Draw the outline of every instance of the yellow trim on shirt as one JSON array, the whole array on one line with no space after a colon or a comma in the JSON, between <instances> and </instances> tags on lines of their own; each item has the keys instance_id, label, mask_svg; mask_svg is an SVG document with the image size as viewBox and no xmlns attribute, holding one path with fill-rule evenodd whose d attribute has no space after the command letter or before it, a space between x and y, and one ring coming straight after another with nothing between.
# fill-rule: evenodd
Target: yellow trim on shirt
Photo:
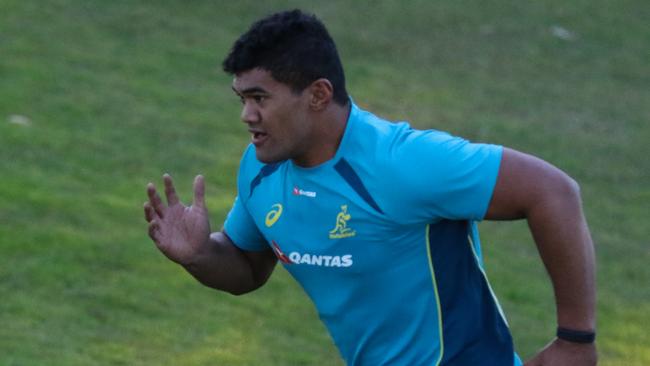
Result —
<instances>
[{"instance_id":1,"label":"yellow trim on shirt","mask_svg":"<svg viewBox=\"0 0 650 366\"><path fill-rule=\"evenodd\" d=\"M439 358L435 364L437 366L439 365L443 357L444 351L443 328L441 307L436 278L431 255L429 235L430 225L426 225L425 239L429 265L436 302L439 321L438 320L439 331L440 353Z\"/></svg>"}]
</instances>

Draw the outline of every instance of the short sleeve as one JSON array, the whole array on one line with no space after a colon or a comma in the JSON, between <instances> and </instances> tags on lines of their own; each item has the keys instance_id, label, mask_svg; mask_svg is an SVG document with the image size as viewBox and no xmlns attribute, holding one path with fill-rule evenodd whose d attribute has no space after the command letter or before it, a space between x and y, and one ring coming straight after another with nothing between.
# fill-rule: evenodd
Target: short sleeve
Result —
<instances>
[{"instance_id":1,"label":"short sleeve","mask_svg":"<svg viewBox=\"0 0 650 366\"><path fill-rule=\"evenodd\" d=\"M420 131L410 129L401 136L400 141L395 148L392 161L393 168L403 192L400 194L402 211L410 221L428 221L441 219L464 220L481 220L485 215L491 199L496 182L502 154L502 146L476 143L438 131Z\"/></svg>"},{"instance_id":2,"label":"short sleeve","mask_svg":"<svg viewBox=\"0 0 650 366\"><path fill-rule=\"evenodd\" d=\"M261 251L269 248L263 236L260 232L241 199L238 196L235 200L233 205L229 213L226 218L224 225L224 230L227 236L232 240L235 245L241 249L249 251Z\"/></svg>"}]
</instances>

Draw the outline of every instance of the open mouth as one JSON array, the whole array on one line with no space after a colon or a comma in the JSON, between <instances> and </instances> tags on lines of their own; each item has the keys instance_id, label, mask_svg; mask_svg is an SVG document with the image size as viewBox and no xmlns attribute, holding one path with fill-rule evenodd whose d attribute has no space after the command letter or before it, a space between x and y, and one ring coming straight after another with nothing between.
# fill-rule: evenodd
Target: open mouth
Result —
<instances>
[{"instance_id":1,"label":"open mouth","mask_svg":"<svg viewBox=\"0 0 650 366\"><path fill-rule=\"evenodd\" d=\"M253 144L257 147L261 146L266 140L268 138L268 134L264 132L256 131L251 131L252 135L251 139Z\"/></svg>"}]
</instances>

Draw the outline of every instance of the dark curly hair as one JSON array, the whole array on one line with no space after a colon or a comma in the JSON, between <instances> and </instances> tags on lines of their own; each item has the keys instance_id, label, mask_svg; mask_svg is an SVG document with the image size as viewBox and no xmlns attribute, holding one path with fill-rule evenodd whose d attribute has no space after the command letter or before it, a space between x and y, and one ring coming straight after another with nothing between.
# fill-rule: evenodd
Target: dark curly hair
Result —
<instances>
[{"instance_id":1,"label":"dark curly hair","mask_svg":"<svg viewBox=\"0 0 650 366\"><path fill-rule=\"evenodd\" d=\"M236 41L222 65L225 72L234 75L257 68L269 71L274 79L289 86L295 93L300 93L314 81L320 78L328 79L333 87L333 100L340 105L346 105L348 101L348 95L345 86L345 78L342 65L334 42L322 22L313 15L296 10L280 12L259 20L252 24L251 28Z\"/></svg>"}]
</instances>

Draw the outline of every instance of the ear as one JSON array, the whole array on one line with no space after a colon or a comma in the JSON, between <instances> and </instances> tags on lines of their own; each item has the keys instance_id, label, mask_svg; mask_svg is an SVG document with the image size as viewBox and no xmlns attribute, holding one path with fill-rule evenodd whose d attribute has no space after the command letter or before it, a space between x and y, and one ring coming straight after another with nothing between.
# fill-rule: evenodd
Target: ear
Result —
<instances>
[{"instance_id":1,"label":"ear","mask_svg":"<svg viewBox=\"0 0 650 366\"><path fill-rule=\"evenodd\" d=\"M333 87L330 81L324 78L320 78L313 82L309 87L310 96L309 104L310 108L315 111L319 111L323 110L328 106L331 101L333 97Z\"/></svg>"}]
</instances>

